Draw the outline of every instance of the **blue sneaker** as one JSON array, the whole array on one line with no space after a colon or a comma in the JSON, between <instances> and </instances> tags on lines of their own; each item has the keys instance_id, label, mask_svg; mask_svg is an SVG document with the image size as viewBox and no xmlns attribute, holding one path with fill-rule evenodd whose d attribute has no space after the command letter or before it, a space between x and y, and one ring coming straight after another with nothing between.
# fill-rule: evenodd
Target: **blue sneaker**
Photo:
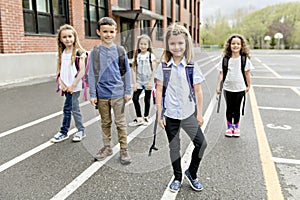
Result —
<instances>
[{"instance_id":1,"label":"blue sneaker","mask_svg":"<svg viewBox=\"0 0 300 200\"><path fill-rule=\"evenodd\" d=\"M169 188L171 192L178 192L179 191L181 186L181 182L177 180L172 180L174 181L170 184Z\"/></svg>"},{"instance_id":2,"label":"blue sneaker","mask_svg":"<svg viewBox=\"0 0 300 200\"><path fill-rule=\"evenodd\" d=\"M201 191L203 190L203 186L202 185L198 180L196 177L196 179L192 179L191 175L188 169L187 171L186 169L185 174L185 175L188 180L191 187L196 191Z\"/></svg>"},{"instance_id":3,"label":"blue sneaker","mask_svg":"<svg viewBox=\"0 0 300 200\"><path fill-rule=\"evenodd\" d=\"M54 143L62 142L63 141L69 138L69 135L67 134L65 134L58 132L50 141Z\"/></svg>"},{"instance_id":4,"label":"blue sneaker","mask_svg":"<svg viewBox=\"0 0 300 200\"><path fill-rule=\"evenodd\" d=\"M80 131L76 133L73 137L73 141L75 142L79 142L84 138L86 137L86 133L85 135L84 131Z\"/></svg>"}]
</instances>

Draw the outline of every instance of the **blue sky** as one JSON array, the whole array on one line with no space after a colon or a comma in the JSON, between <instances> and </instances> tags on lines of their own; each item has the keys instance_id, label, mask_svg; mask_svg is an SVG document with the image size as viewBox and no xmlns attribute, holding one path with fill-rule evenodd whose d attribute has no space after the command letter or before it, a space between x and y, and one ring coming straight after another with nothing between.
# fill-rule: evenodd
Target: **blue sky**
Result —
<instances>
[{"instance_id":1,"label":"blue sky","mask_svg":"<svg viewBox=\"0 0 300 200\"><path fill-rule=\"evenodd\" d=\"M300 2L300 0L247 0L249 1L243 0L201 0L201 15L202 19L203 19L208 16L214 15L218 10L220 10L222 15L226 15L231 14L237 9L240 8L244 8L253 7L257 10L266 7L270 5L273 5L281 3L294 2Z\"/></svg>"}]
</instances>

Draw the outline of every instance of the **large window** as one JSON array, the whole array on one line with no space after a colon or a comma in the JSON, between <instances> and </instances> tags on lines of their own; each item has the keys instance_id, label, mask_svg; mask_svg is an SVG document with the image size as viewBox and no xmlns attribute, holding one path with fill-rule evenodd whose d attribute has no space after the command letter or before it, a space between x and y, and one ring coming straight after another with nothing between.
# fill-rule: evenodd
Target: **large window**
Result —
<instances>
[{"instance_id":1,"label":"large window","mask_svg":"<svg viewBox=\"0 0 300 200\"><path fill-rule=\"evenodd\" d=\"M179 17L180 19L180 0L176 0L175 11L176 9L176 22L179 22L180 21Z\"/></svg>"},{"instance_id":2,"label":"large window","mask_svg":"<svg viewBox=\"0 0 300 200\"><path fill-rule=\"evenodd\" d=\"M150 0L140 0L140 7L143 8L150 10Z\"/></svg>"},{"instance_id":3,"label":"large window","mask_svg":"<svg viewBox=\"0 0 300 200\"><path fill-rule=\"evenodd\" d=\"M84 4L85 24L85 35L88 37L97 37L96 30L98 28L97 26L99 19L105 16L107 16L107 1L103 0L84 0Z\"/></svg>"},{"instance_id":4,"label":"large window","mask_svg":"<svg viewBox=\"0 0 300 200\"><path fill-rule=\"evenodd\" d=\"M140 23L140 34L145 34L150 36L151 29L150 26L150 20L141 20Z\"/></svg>"},{"instance_id":5,"label":"large window","mask_svg":"<svg viewBox=\"0 0 300 200\"><path fill-rule=\"evenodd\" d=\"M132 0L118 0L118 6L126 9L131 10L132 8Z\"/></svg>"},{"instance_id":6,"label":"large window","mask_svg":"<svg viewBox=\"0 0 300 200\"><path fill-rule=\"evenodd\" d=\"M161 20L157 20L157 24L156 27L157 25L156 40L162 41L163 39L163 21Z\"/></svg>"},{"instance_id":7,"label":"large window","mask_svg":"<svg viewBox=\"0 0 300 200\"><path fill-rule=\"evenodd\" d=\"M56 34L56 33L60 26L64 24L69 23L68 10L68 0L22 0L23 5L24 23L24 28L26 33L41 34Z\"/></svg>"},{"instance_id":8,"label":"large window","mask_svg":"<svg viewBox=\"0 0 300 200\"><path fill-rule=\"evenodd\" d=\"M155 12L159 14L163 14L162 11L163 10L162 7L162 1L160 0L156 0L156 5L155 3L156 7L156 11Z\"/></svg>"}]
</instances>

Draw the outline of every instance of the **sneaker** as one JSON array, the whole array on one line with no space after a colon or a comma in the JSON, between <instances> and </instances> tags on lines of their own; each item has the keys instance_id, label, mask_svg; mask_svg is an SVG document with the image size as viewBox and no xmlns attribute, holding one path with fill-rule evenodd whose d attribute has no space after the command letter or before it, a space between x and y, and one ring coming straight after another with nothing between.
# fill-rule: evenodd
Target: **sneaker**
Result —
<instances>
[{"instance_id":1,"label":"sneaker","mask_svg":"<svg viewBox=\"0 0 300 200\"><path fill-rule=\"evenodd\" d=\"M142 118L136 118L138 119L134 119L133 122L130 122L129 125L130 126L132 127L139 126L144 124L144 122Z\"/></svg>"},{"instance_id":2,"label":"sneaker","mask_svg":"<svg viewBox=\"0 0 300 200\"><path fill-rule=\"evenodd\" d=\"M231 128L230 128L226 130L225 135L226 136L228 137L232 137L233 133L233 129Z\"/></svg>"},{"instance_id":3,"label":"sneaker","mask_svg":"<svg viewBox=\"0 0 300 200\"><path fill-rule=\"evenodd\" d=\"M177 180L173 180L169 187L169 190L172 192L178 192L179 191L181 186L181 182Z\"/></svg>"},{"instance_id":4,"label":"sneaker","mask_svg":"<svg viewBox=\"0 0 300 200\"><path fill-rule=\"evenodd\" d=\"M80 142L84 137L85 139L86 135L83 131L80 131L76 133L73 137L73 141L76 142Z\"/></svg>"},{"instance_id":5,"label":"sneaker","mask_svg":"<svg viewBox=\"0 0 300 200\"><path fill-rule=\"evenodd\" d=\"M234 129L233 132L232 136L237 137L241 136L240 135L240 130L238 129Z\"/></svg>"},{"instance_id":6,"label":"sneaker","mask_svg":"<svg viewBox=\"0 0 300 200\"><path fill-rule=\"evenodd\" d=\"M69 135L67 134L65 134L58 132L50 141L54 143L62 142L63 141L69 138Z\"/></svg>"},{"instance_id":7,"label":"sneaker","mask_svg":"<svg viewBox=\"0 0 300 200\"><path fill-rule=\"evenodd\" d=\"M126 149L121 149L120 152L120 160L121 164L126 165L126 164L130 164L131 162L131 158L128 152L128 151L127 147Z\"/></svg>"},{"instance_id":8,"label":"sneaker","mask_svg":"<svg viewBox=\"0 0 300 200\"><path fill-rule=\"evenodd\" d=\"M105 146L99 150L100 151L96 154L95 159L96 160L101 161L99 160L103 160L108 156L109 156L113 154L113 152L110 146L108 145L109 146Z\"/></svg>"},{"instance_id":9,"label":"sneaker","mask_svg":"<svg viewBox=\"0 0 300 200\"><path fill-rule=\"evenodd\" d=\"M188 179L189 183L193 190L194 189L196 191L201 191L203 190L203 186L202 185L198 180L196 177L196 179L192 179L191 175L190 174L189 170L186 170L185 173L186 178Z\"/></svg>"},{"instance_id":10,"label":"sneaker","mask_svg":"<svg viewBox=\"0 0 300 200\"><path fill-rule=\"evenodd\" d=\"M146 117L144 117L144 125L146 125L146 126L152 123L152 121L150 117L148 116Z\"/></svg>"}]
</instances>

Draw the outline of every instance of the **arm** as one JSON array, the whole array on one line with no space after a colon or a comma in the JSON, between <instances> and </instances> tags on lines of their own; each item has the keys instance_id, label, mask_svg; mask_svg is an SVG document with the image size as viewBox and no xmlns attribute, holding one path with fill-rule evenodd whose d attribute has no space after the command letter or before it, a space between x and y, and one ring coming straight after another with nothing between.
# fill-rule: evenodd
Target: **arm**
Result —
<instances>
[{"instance_id":1,"label":"arm","mask_svg":"<svg viewBox=\"0 0 300 200\"><path fill-rule=\"evenodd\" d=\"M245 70L246 81L248 86L247 87L245 91L247 93L249 91L250 87L250 70L246 71Z\"/></svg>"},{"instance_id":2,"label":"arm","mask_svg":"<svg viewBox=\"0 0 300 200\"><path fill-rule=\"evenodd\" d=\"M59 85L63 92L64 90L64 92L67 91L68 88L61 79L59 76L58 81Z\"/></svg>"},{"instance_id":3,"label":"arm","mask_svg":"<svg viewBox=\"0 0 300 200\"><path fill-rule=\"evenodd\" d=\"M203 97L202 90L200 82L199 84L195 84L194 87L196 100L197 112L197 120L200 126L202 126L204 122L203 116L202 115L202 111Z\"/></svg>"},{"instance_id":4,"label":"arm","mask_svg":"<svg viewBox=\"0 0 300 200\"><path fill-rule=\"evenodd\" d=\"M161 118L162 114L162 98L163 82L161 80L157 80L156 97L156 106L158 119L158 123L160 127L164 129L165 125L164 120Z\"/></svg>"},{"instance_id":5,"label":"arm","mask_svg":"<svg viewBox=\"0 0 300 200\"><path fill-rule=\"evenodd\" d=\"M74 89L78 84L80 80L81 80L85 73L85 56L81 56L83 57L80 57L79 64L79 70L80 70L77 75L77 76L73 82L71 86L68 87L67 91L71 93L75 92L74 91Z\"/></svg>"},{"instance_id":6,"label":"arm","mask_svg":"<svg viewBox=\"0 0 300 200\"><path fill-rule=\"evenodd\" d=\"M152 89L152 85L154 82L154 78L156 70L157 64L156 65L156 60L153 60L152 63L152 72L150 80L148 84L148 89L151 90Z\"/></svg>"},{"instance_id":7,"label":"arm","mask_svg":"<svg viewBox=\"0 0 300 200\"><path fill-rule=\"evenodd\" d=\"M223 72L221 71L219 71L217 83L216 92L218 95L221 94L222 90L221 92L222 89L221 84L222 79L223 81Z\"/></svg>"},{"instance_id":8,"label":"arm","mask_svg":"<svg viewBox=\"0 0 300 200\"><path fill-rule=\"evenodd\" d=\"M132 66L132 73L133 87L133 91L137 91L136 76L136 66L134 63Z\"/></svg>"},{"instance_id":9,"label":"arm","mask_svg":"<svg viewBox=\"0 0 300 200\"><path fill-rule=\"evenodd\" d=\"M90 95L90 101L93 106L96 106L97 101L96 92L96 83L94 83L98 80L95 80L94 70L93 65L93 51L91 51L90 55L89 53L90 58L88 75L89 91Z\"/></svg>"},{"instance_id":10,"label":"arm","mask_svg":"<svg viewBox=\"0 0 300 200\"><path fill-rule=\"evenodd\" d=\"M131 98L131 72L129 64L127 55L125 53L125 62L126 72L124 76L125 76L125 85L124 98L125 102L128 102Z\"/></svg>"}]
</instances>

